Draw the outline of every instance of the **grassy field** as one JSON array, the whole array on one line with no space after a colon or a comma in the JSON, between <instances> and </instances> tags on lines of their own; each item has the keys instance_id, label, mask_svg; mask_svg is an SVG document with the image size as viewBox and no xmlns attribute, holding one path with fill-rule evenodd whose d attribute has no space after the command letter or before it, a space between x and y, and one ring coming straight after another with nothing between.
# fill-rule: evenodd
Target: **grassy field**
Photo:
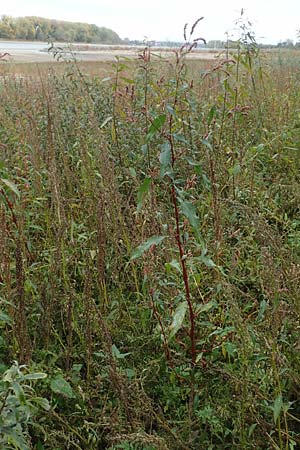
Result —
<instances>
[{"instance_id":1,"label":"grassy field","mask_svg":"<svg viewBox=\"0 0 300 450\"><path fill-rule=\"evenodd\" d=\"M213 61L188 60L189 46L174 54L158 58L147 48L134 61L118 57L114 63L0 64L0 374L0 448L26 450L105 449L146 450L300 449L300 359L299 355L300 299L300 186L299 181L300 121L300 54L296 51L260 53L254 42L241 39L236 49Z\"/></svg>"}]
</instances>

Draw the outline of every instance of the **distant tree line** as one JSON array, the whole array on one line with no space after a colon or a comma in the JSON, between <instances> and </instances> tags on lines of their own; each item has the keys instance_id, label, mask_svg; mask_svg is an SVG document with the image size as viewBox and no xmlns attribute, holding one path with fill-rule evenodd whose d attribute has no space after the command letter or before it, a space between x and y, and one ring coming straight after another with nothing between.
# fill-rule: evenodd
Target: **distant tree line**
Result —
<instances>
[{"instance_id":1,"label":"distant tree line","mask_svg":"<svg viewBox=\"0 0 300 450\"><path fill-rule=\"evenodd\" d=\"M258 48L299 48L300 46L300 40L295 43L290 39L286 39L288 40L278 42L277 44L267 44L257 43ZM236 48L238 44L238 41L228 40L230 41L213 40L211 40L207 42L206 47L208 48L217 49L228 48L226 47L232 48ZM300 38L300 34L299 33L298 38Z\"/></svg>"},{"instance_id":2,"label":"distant tree line","mask_svg":"<svg viewBox=\"0 0 300 450\"><path fill-rule=\"evenodd\" d=\"M99 27L93 24L79 23L55 20L38 17L23 17L15 18L4 15L0 17L0 39L12 39L46 41L50 40L64 42L100 43L107 44L118 44L123 42L117 33L110 29L103 27Z\"/></svg>"}]
</instances>

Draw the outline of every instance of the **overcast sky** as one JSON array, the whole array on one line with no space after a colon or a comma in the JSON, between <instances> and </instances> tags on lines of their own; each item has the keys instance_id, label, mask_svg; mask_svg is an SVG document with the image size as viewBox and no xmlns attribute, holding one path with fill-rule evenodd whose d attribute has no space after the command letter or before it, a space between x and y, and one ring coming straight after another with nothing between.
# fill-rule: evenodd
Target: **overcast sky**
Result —
<instances>
[{"instance_id":1,"label":"overcast sky","mask_svg":"<svg viewBox=\"0 0 300 450\"><path fill-rule=\"evenodd\" d=\"M300 27L300 0L209 0L203 1L197 0L69 0L1 0L0 14L16 16L32 15L65 20L93 23L111 28L119 34L121 38L140 39L146 38L160 40L182 40L182 32L185 22L191 23L202 15L205 19L201 23L198 29L198 35L207 39L223 39L226 32L231 32L234 27L234 22L239 16L242 7L246 10L245 15L250 18L258 41L268 43L274 43L288 38L296 39L296 32Z\"/></svg>"}]
</instances>

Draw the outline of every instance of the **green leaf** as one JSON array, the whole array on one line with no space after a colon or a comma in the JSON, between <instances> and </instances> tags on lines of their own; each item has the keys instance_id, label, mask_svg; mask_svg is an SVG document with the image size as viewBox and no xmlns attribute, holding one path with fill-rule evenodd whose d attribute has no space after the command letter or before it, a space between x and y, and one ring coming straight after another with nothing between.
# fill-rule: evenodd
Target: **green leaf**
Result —
<instances>
[{"instance_id":1,"label":"green leaf","mask_svg":"<svg viewBox=\"0 0 300 450\"><path fill-rule=\"evenodd\" d=\"M146 195L149 191L151 186L151 179L150 177L146 177L140 186L138 191L137 200L137 211L138 213L141 209L144 199Z\"/></svg>"},{"instance_id":2,"label":"green leaf","mask_svg":"<svg viewBox=\"0 0 300 450\"><path fill-rule=\"evenodd\" d=\"M182 143L188 144L188 142L184 136L185 135L183 135L179 133L174 133L173 136L174 140L175 140Z\"/></svg>"},{"instance_id":3,"label":"green leaf","mask_svg":"<svg viewBox=\"0 0 300 450\"><path fill-rule=\"evenodd\" d=\"M260 143L257 147L257 151L260 152L263 150L264 150L265 145L261 143L261 145Z\"/></svg>"},{"instance_id":4,"label":"green leaf","mask_svg":"<svg viewBox=\"0 0 300 450\"><path fill-rule=\"evenodd\" d=\"M149 132L156 132L160 130L160 129L164 124L166 120L166 114L161 114L163 115L160 115L154 119L149 129Z\"/></svg>"},{"instance_id":5,"label":"green leaf","mask_svg":"<svg viewBox=\"0 0 300 450\"><path fill-rule=\"evenodd\" d=\"M0 310L0 322L5 323L3 324L7 324L11 323L11 318L4 312Z\"/></svg>"},{"instance_id":6,"label":"green leaf","mask_svg":"<svg viewBox=\"0 0 300 450\"><path fill-rule=\"evenodd\" d=\"M11 181L10 180L1 178L1 182L9 188L13 193L17 195L18 198L20 198L20 192L15 184Z\"/></svg>"},{"instance_id":7,"label":"green leaf","mask_svg":"<svg viewBox=\"0 0 300 450\"><path fill-rule=\"evenodd\" d=\"M260 303L260 307L258 315L256 320L257 322L261 322L263 319L265 315L265 313L267 309L267 304L266 300L263 299Z\"/></svg>"},{"instance_id":8,"label":"green leaf","mask_svg":"<svg viewBox=\"0 0 300 450\"><path fill-rule=\"evenodd\" d=\"M23 379L26 380L34 380L43 379L47 378L47 374L43 373L36 372L38 373L31 373L24 375Z\"/></svg>"},{"instance_id":9,"label":"green leaf","mask_svg":"<svg viewBox=\"0 0 300 450\"><path fill-rule=\"evenodd\" d=\"M204 139L201 140L203 141L201 141L203 145L207 147L210 151L213 151L213 148L211 144L208 140Z\"/></svg>"},{"instance_id":10,"label":"green leaf","mask_svg":"<svg viewBox=\"0 0 300 450\"><path fill-rule=\"evenodd\" d=\"M130 368L129 368L125 370L127 377L131 380L136 374L135 370Z\"/></svg>"},{"instance_id":11,"label":"green leaf","mask_svg":"<svg viewBox=\"0 0 300 450\"><path fill-rule=\"evenodd\" d=\"M49 401L45 398L39 397L35 397L31 399L31 402L34 403L46 411L49 411L51 408Z\"/></svg>"},{"instance_id":12,"label":"green leaf","mask_svg":"<svg viewBox=\"0 0 300 450\"><path fill-rule=\"evenodd\" d=\"M159 157L160 164L164 167L170 165L171 161L171 147L169 141L167 141L159 147L162 149Z\"/></svg>"},{"instance_id":13,"label":"green leaf","mask_svg":"<svg viewBox=\"0 0 300 450\"><path fill-rule=\"evenodd\" d=\"M177 260L173 259L171 262L167 263L165 263L165 267L167 272L169 272L172 270L170 269L175 269L176 271L181 272L181 266L179 262Z\"/></svg>"},{"instance_id":14,"label":"green leaf","mask_svg":"<svg viewBox=\"0 0 300 450\"><path fill-rule=\"evenodd\" d=\"M51 390L55 393L60 394L68 398L74 398L75 396L70 384L61 376L63 375L57 374L51 381L50 386Z\"/></svg>"},{"instance_id":15,"label":"green leaf","mask_svg":"<svg viewBox=\"0 0 300 450\"><path fill-rule=\"evenodd\" d=\"M167 111L174 117L176 117L176 112L172 106L168 104L166 106Z\"/></svg>"},{"instance_id":16,"label":"green leaf","mask_svg":"<svg viewBox=\"0 0 300 450\"><path fill-rule=\"evenodd\" d=\"M131 354L129 353L121 353L117 347L113 344L112 347L112 352L115 358L118 359L123 359L127 356Z\"/></svg>"},{"instance_id":17,"label":"green leaf","mask_svg":"<svg viewBox=\"0 0 300 450\"><path fill-rule=\"evenodd\" d=\"M209 126L212 122L212 121L216 115L217 111L216 107L217 106L213 105L210 110L208 116L208 124Z\"/></svg>"},{"instance_id":18,"label":"green leaf","mask_svg":"<svg viewBox=\"0 0 300 450\"><path fill-rule=\"evenodd\" d=\"M134 249L131 255L130 261L131 261L140 257L154 245L158 245L164 240L166 236L152 236L146 241Z\"/></svg>"},{"instance_id":19,"label":"green leaf","mask_svg":"<svg viewBox=\"0 0 300 450\"><path fill-rule=\"evenodd\" d=\"M163 115L160 115L154 119L150 127L149 128L146 139L147 141L151 140L154 135L162 128L166 120L166 114L161 114Z\"/></svg>"},{"instance_id":20,"label":"green leaf","mask_svg":"<svg viewBox=\"0 0 300 450\"><path fill-rule=\"evenodd\" d=\"M129 84L135 84L135 81L126 77L121 77L122 80Z\"/></svg>"},{"instance_id":21,"label":"green leaf","mask_svg":"<svg viewBox=\"0 0 300 450\"><path fill-rule=\"evenodd\" d=\"M182 214L187 218L190 224L194 229L194 230L198 232L199 230L199 219L196 213L196 210L193 204L190 202L179 198L179 201Z\"/></svg>"},{"instance_id":22,"label":"green leaf","mask_svg":"<svg viewBox=\"0 0 300 450\"><path fill-rule=\"evenodd\" d=\"M231 342L226 342L222 344L222 353L224 350L225 354L225 359L227 354L229 360L231 359L229 358L234 358L237 353L237 349L235 345Z\"/></svg>"},{"instance_id":23,"label":"green leaf","mask_svg":"<svg viewBox=\"0 0 300 450\"><path fill-rule=\"evenodd\" d=\"M201 262L207 266L207 267L211 268L216 267L216 265L213 261L212 259L207 256L207 248L203 248L202 252L200 256L195 258L197 260Z\"/></svg>"},{"instance_id":24,"label":"green leaf","mask_svg":"<svg viewBox=\"0 0 300 450\"><path fill-rule=\"evenodd\" d=\"M275 399L274 404L272 410L273 408L273 415L274 423L276 424L278 419L280 415L283 404L282 396L281 394Z\"/></svg>"},{"instance_id":25,"label":"green leaf","mask_svg":"<svg viewBox=\"0 0 300 450\"><path fill-rule=\"evenodd\" d=\"M11 444L15 446L13 447L18 450L30 450L30 448L27 444L25 438L22 434L22 431L17 430L16 427L13 430L12 427L8 433L4 433L4 439L7 440L6 442ZM7 447L10 448L12 447Z\"/></svg>"},{"instance_id":26,"label":"green leaf","mask_svg":"<svg viewBox=\"0 0 300 450\"><path fill-rule=\"evenodd\" d=\"M141 151L144 156L146 156L148 152L148 144L143 144L141 147Z\"/></svg>"},{"instance_id":27,"label":"green leaf","mask_svg":"<svg viewBox=\"0 0 300 450\"><path fill-rule=\"evenodd\" d=\"M40 440L37 442L36 450L45 450L45 448Z\"/></svg>"},{"instance_id":28,"label":"green leaf","mask_svg":"<svg viewBox=\"0 0 300 450\"><path fill-rule=\"evenodd\" d=\"M197 309L197 314L210 311L212 309L217 305L215 301L211 301L207 303L199 306Z\"/></svg>"},{"instance_id":29,"label":"green leaf","mask_svg":"<svg viewBox=\"0 0 300 450\"><path fill-rule=\"evenodd\" d=\"M25 405L26 403L26 399L24 391L20 384L17 382L13 382L12 385L12 387L14 391L17 398L21 405Z\"/></svg>"},{"instance_id":30,"label":"green leaf","mask_svg":"<svg viewBox=\"0 0 300 450\"><path fill-rule=\"evenodd\" d=\"M170 170L171 166L171 147L169 141L165 141L160 147L161 148L161 152L159 158L160 164L161 166L160 171L160 175L161 177L165 176L168 171Z\"/></svg>"},{"instance_id":31,"label":"green leaf","mask_svg":"<svg viewBox=\"0 0 300 450\"><path fill-rule=\"evenodd\" d=\"M211 258L208 257L204 255L203 254L200 258L201 260L207 267L212 268L216 266L216 265Z\"/></svg>"},{"instance_id":32,"label":"green leaf","mask_svg":"<svg viewBox=\"0 0 300 450\"><path fill-rule=\"evenodd\" d=\"M174 337L179 330L182 326L185 316L188 306L187 302L183 300L177 307L174 313L171 325L170 326L170 338Z\"/></svg>"},{"instance_id":33,"label":"green leaf","mask_svg":"<svg viewBox=\"0 0 300 450\"><path fill-rule=\"evenodd\" d=\"M130 175L134 178L136 178L137 174L135 168L131 167L129 167L129 170L128 168Z\"/></svg>"},{"instance_id":34,"label":"green leaf","mask_svg":"<svg viewBox=\"0 0 300 450\"><path fill-rule=\"evenodd\" d=\"M257 423L255 423L251 425L248 432L248 438L252 438L251 437L257 425Z\"/></svg>"},{"instance_id":35,"label":"green leaf","mask_svg":"<svg viewBox=\"0 0 300 450\"><path fill-rule=\"evenodd\" d=\"M241 170L241 168L240 164L237 164L233 167L228 169L228 171L230 175L234 175L235 176L239 174Z\"/></svg>"}]
</instances>

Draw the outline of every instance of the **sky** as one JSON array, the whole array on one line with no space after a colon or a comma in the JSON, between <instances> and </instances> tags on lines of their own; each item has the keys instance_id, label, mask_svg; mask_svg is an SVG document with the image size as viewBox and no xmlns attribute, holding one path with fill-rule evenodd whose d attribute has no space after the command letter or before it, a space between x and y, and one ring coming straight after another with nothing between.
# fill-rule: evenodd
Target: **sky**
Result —
<instances>
[{"instance_id":1,"label":"sky","mask_svg":"<svg viewBox=\"0 0 300 450\"><path fill-rule=\"evenodd\" d=\"M275 43L289 39L296 39L297 31L300 27L300 0L201 0L70 0L1 0L0 15L23 16L37 16L55 19L92 23L112 29L118 33L121 38L138 39L169 40L182 41L184 23L192 24L199 17L204 16L204 20L200 22L194 37L202 37L208 40L219 39L224 40L227 32L231 35L235 27L235 22L240 15L241 8L245 10L244 17L250 19L257 42L268 43Z\"/></svg>"}]
</instances>

